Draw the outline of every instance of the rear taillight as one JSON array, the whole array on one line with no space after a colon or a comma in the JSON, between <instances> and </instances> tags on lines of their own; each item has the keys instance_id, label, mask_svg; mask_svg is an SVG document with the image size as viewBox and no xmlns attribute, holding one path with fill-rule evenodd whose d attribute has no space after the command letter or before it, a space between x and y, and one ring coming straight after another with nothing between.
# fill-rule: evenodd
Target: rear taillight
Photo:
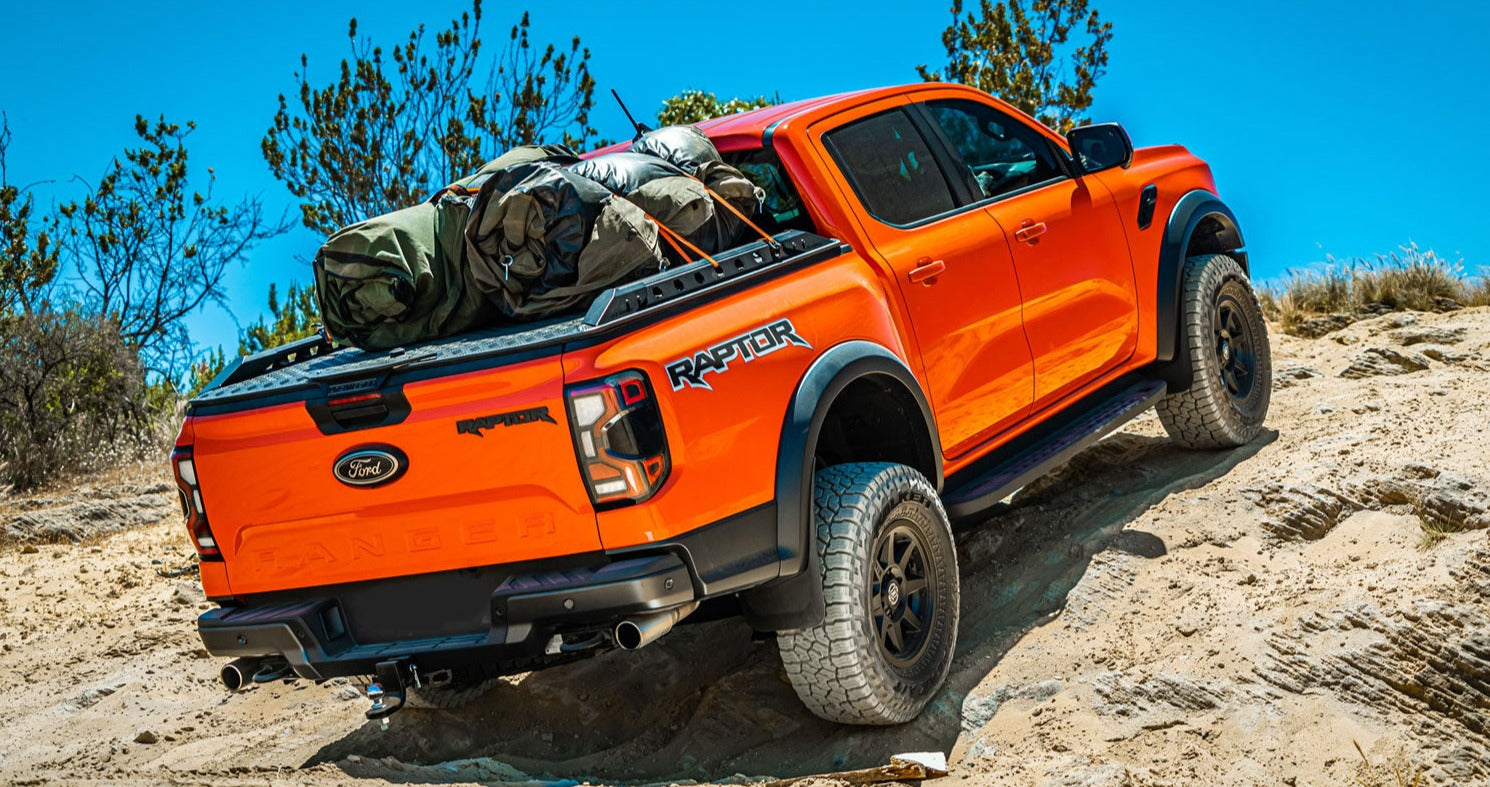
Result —
<instances>
[{"instance_id":1,"label":"rear taillight","mask_svg":"<svg viewBox=\"0 0 1490 787\"><path fill-rule=\"evenodd\" d=\"M221 553L209 526L202 495L190 446L179 446L173 452L171 458L188 531L201 558L207 560L221 560Z\"/></svg>"},{"instance_id":2,"label":"rear taillight","mask_svg":"<svg viewBox=\"0 0 1490 787\"><path fill-rule=\"evenodd\" d=\"M567 408L582 472L593 501L598 507L638 502L648 498L661 487L671 467L661 415L647 378L640 372L628 371L568 388L566 392Z\"/></svg>"}]
</instances>

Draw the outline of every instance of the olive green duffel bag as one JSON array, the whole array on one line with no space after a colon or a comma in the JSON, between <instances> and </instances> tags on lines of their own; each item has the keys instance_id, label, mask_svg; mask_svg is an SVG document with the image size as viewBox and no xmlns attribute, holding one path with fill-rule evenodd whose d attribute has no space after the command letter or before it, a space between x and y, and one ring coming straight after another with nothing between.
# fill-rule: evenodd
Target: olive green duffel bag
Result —
<instances>
[{"instance_id":1,"label":"olive green duffel bag","mask_svg":"<svg viewBox=\"0 0 1490 787\"><path fill-rule=\"evenodd\" d=\"M489 180L538 162L571 163L579 160L574 151L563 145L531 145L513 149L435 194L430 201L348 226L333 234L319 250L314 262L317 298L325 328L334 339L368 349L385 349L458 334L500 321L501 311L482 295L465 260L465 230L476 195Z\"/></svg>"}]
</instances>

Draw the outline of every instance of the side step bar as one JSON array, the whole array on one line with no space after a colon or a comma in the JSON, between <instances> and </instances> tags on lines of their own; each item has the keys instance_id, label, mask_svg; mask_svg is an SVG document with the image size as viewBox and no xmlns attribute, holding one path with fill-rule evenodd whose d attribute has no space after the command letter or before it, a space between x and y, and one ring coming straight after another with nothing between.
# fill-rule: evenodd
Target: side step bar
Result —
<instances>
[{"instance_id":1,"label":"side step bar","mask_svg":"<svg viewBox=\"0 0 1490 787\"><path fill-rule=\"evenodd\" d=\"M1116 430L1133 418L1155 405L1166 394L1166 384L1160 380L1128 380L1119 381L1068 407L1071 417L1055 416L1052 422L1041 424L983 460L949 478L942 498L951 519L962 519L984 511L1024 486L1068 461L1075 455Z\"/></svg>"}]
</instances>

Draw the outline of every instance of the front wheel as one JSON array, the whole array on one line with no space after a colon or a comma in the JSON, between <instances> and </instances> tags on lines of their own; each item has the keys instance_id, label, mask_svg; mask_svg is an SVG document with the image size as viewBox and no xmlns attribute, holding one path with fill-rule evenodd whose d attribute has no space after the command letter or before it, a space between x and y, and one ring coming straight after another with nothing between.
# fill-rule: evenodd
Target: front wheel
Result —
<instances>
[{"instance_id":1,"label":"front wheel","mask_svg":"<svg viewBox=\"0 0 1490 787\"><path fill-rule=\"evenodd\" d=\"M814 510L827 616L819 626L780 632L777 639L786 674L802 701L814 714L834 722L869 725L890 725L911 721L931 701L949 673L957 634L959 588L955 549L947 516L935 490L923 475L907 466L884 463L858 463L833 466L817 473L814 489Z\"/></svg>"},{"instance_id":2,"label":"front wheel","mask_svg":"<svg viewBox=\"0 0 1490 787\"><path fill-rule=\"evenodd\" d=\"M1184 342L1191 383L1187 390L1170 394L1156 407L1159 418L1174 441L1187 447L1207 449L1240 447L1258 435L1268 410L1272 385L1270 347L1260 306L1244 271L1234 259L1221 253L1187 258L1184 274L1179 342Z\"/></svg>"}]
</instances>

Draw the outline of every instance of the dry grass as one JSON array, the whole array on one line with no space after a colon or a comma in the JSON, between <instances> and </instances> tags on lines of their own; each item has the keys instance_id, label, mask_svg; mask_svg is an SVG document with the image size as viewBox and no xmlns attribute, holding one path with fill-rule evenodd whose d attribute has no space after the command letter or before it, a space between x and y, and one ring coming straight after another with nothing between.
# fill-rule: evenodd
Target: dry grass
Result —
<instances>
[{"instance_id":1,"label":"dry grass","mask_svg":"<svg viewBox=\"0 0 1490 787\"><path fill-rule=\"evenodd\" d=\"M1423 773L1419 770L1409 782L1400 765L1394 764L1391 768L1392 781L1388 781L1369 760L1359 743L1352 738L1353 744L1362 759L1370 781L1357 777L1356 782L1364 787L1418 787L1423 783Z\"/></svg>"},{"instance_id":2,"label":"dry grass","mask_svg":"<svg viewBox=\"0 0 1490 787\"><path fill-rule=\"evenodd\" d=\"M1428 519L1420 517L1419 522L1420 531L1419 548L1425 551L1429 550L1445 540L1448 536L1448 532L1442 529Z\"/></svg>"},{"instance_id":3,"label":"dry grass","mask_svg":"<svg viewBox=\"0 0 1490 787\"><path fill-rule=\"evenodd\" d=\"M1490 269L1481 269L1480 274L1475 280L1466 284L1468 295L1467 305L1490 305Z\"/></svg>"},{"instance_id":4,"label":"dry grass","mask_svg":"<svg viewBox=\"0 0 1490 787\"><path fill-rule=\"evenodd\" d=\"M1387 255L1379 255L1373 260L1355 259L1342 263L1329 256L1324 266L1312 270L1290 271L1281 283L1263 288L1259 296L1268 319L1278 322L1285 333L1314 337L1338 329L1360 318L1395 311L1448 311L1468 306L1490 305L1490 276L1467 277L1462 262L1450 262L1430 249L1425 251L1413 244Z\"/></svg>"}]
</instances>

